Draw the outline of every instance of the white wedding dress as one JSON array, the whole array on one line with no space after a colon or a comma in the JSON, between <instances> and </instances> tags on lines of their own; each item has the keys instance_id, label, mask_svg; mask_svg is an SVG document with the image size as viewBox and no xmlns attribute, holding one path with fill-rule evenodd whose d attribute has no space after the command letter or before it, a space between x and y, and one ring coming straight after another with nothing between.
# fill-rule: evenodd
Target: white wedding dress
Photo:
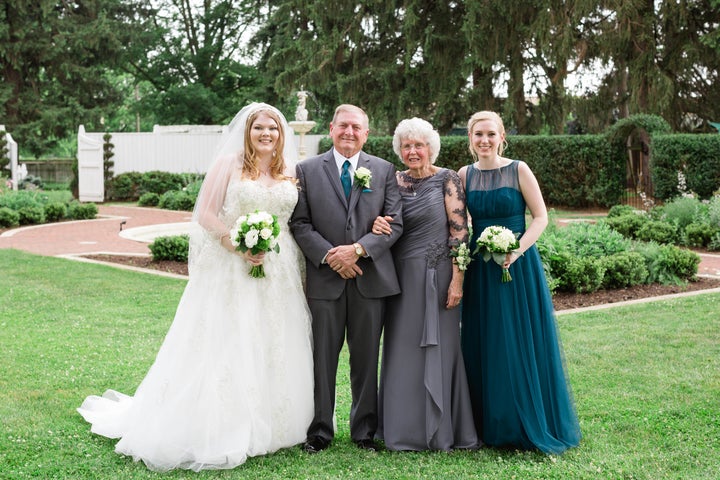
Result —
<instances>
[{"instance_id":1,"label":"white wedding dress","mask_svg":"<svg viewBox=\"0 0 720 480\"><path fill-rule=\"evenodd\" d=\"M92 426L92 432L111 438L120 438L115 451L143 461L152 470L164 471L176 468L197 470L232 468L243 463L248 456L257 456L302 443L313 416L313 373L310 319L302 284L303 257L286 226L297 200L297 188L287 180L268 187L253 181L233 180L228 187L221 219L229 228L240 215L260 210L276 214L283 228L279 237L280 253L266 253L264 265L266 277L259 279L249 276L250 265L240 256L229 252L208 236L202 253L191 267L191 274L174 319L153 365L132 398L109 389L102 397L89 396L78 410Z\"/></svg>"}]
</instances>

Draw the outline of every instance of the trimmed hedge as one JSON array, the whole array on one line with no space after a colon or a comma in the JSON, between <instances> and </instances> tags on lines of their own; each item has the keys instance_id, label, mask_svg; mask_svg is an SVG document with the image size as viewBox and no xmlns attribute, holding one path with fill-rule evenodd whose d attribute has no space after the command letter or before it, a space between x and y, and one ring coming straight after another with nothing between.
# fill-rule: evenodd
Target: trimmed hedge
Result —
<instances>
[{"instance_id":1,"label":"trimmed hedge","mask_svg":"<svg viewBox=\"0 0 720 480\"><path fill-rule=\"evenodd\" d=\"M510 158L523 160L530 166L538 180L546 203L553 205L580 208L595 206L610 207L620 202L625 193L625 157L610 161L612 151L605 136L599 135L526 136L516 135L507 137L508 145L505 155ZM441 141L441 149L436 165L456 170L473 162L468 146L468 139L464 136L442 136ZM392 149L392 137L370 137L364 147L365 152L385 159L395 164L398 169L404 169L404 166ZM331 148L332 140L326 137L319 144L320 151L325 151Z\"/></svg>"},{"instance_id":2,"label":"trimmed hedge","mask_svg":"<svg viewBox=\"0 0 720 480\"><path fill-rule=\"evenodd\" d=\"M682 172L685 177L686 189L695 193L702 199L710 198L720 186L720 134L673 134L671 135L655 135L652 139L651 175L655 188L655 197L664 200L668 200L682 194L678 189L678 172Z\"/></svg>"},{"instance_id":3,"label":"trimmed hedge","mask_svg":"<svg viewBox=\"0 0 720 480\"><path fill-rule=\"evenodd\" d=\"M610 207L622 202L626 191L626 179L627 137L637 129L645 130L650 137L651 151L650 173L655 186L654 197L666 201L678 196L678 172L682 172L686 178L686 189L696 193L702 198L709 198L720 186L720 134L671 134L671 126L659 116L640 114L620 120L601 135L569 135L535 136L508 135L507 157L523 160L531 167L537 178L547 205L580 208L595 206ZM456 170L473 161L466 136L442 136L437 165ZM363 148L367 153L387 159L401 169L405 168L392 149L392 136L370 137ZM322 138L318 148L322 153L332 147L331 138Z\"/></svg>"}]
</instances>

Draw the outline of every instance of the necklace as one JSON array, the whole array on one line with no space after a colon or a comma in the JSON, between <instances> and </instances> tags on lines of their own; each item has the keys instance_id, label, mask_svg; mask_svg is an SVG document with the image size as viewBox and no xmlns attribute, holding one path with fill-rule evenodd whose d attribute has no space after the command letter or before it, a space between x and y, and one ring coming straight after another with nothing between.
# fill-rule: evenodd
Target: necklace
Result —
<instances>
[{"instance_id":1,"label":"necklace","mask_svg":"<svg viewBox=\"0 0 720 480\"><path fill-rule=\"evenodd\" d=\"M426 180L434 175L434 173L430 173L432 174L426 176L420 177L414 177L406 173L408 180L408 185L414 197L417 195L416 186L419 188L423 184L424 184Z\"/></svg>"}]
</instances>

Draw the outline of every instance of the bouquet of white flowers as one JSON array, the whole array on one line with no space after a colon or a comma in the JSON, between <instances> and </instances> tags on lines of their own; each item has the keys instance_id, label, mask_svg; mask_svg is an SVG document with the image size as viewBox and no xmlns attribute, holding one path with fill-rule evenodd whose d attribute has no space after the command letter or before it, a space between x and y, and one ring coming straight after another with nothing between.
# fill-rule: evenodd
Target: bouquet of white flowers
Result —
<instances>
[{"instance_id":1,"label":"bouquet of white flowers","mask_svg":"<svg viewBox=\"0 0 720 480\"><path fill-rule=\"evenodd\" d=\"M477 240L477 246L474 253L482 252L483 258L486 262L492 258L498 265L502 266L505 260L507 254L519 248L519 242L516 235L510 230L504 227L498 226L490 226L485 228ZM504 267L501 278L502 282L508 282L512 280L508 269Z\"/></svg>"},{"instance_id":2,"label":"bouquet of white flowers","mask_svg":"<svg viewBox=\"0 0 720 480\"><path fill-rule=\"evenodd\" d=\"M273 251L278 253L280 249L277 242L277 238L280 232L280 227L276 216L263 211L256 211L252 213L240 216L233 227L230 231L230 239L232 243L238 251L245 252L249 250L254 255L263 252ZM251 267L250 275L255 278L261 278L265 277L265 272L262 264Z\"/></svg>"}]
</instances>

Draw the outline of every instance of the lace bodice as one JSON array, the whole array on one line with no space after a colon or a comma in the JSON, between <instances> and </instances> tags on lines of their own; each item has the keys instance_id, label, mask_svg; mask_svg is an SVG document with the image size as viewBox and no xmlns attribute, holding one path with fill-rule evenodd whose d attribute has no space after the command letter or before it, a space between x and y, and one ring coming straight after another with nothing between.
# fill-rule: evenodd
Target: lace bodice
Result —
<instances>
[{"instance_id":1,"label":"lace bodice","mask_svg":"<svg viewBox=\"0 0 720 480\"><path fill-rule=\"evenodd\" d=\"M219 218L230 228L239 216L259 210L277 215L282 230L288 230L288 222L297 202L298 194L296 186L290 181L283 181L270 186L266 186L256 181L246 180L232 180L228 186L223 209Z\"/></svg>"},{"instance_id":2,"label":"lace bodice","mask_svg":"<svg viewBox=\"0 0 720 480\"><path fill-rule=\"evenodd\" d=\"M416 179L403 172L398 172L397 177L402 199L404 232L393 248L394 255L400 258L424 256L433 269L440 261L449 259L450 248L466 240L468 235L464 193L460 179L454 171L442 168L432 176Z\"/></svg>"}]
</instances>

